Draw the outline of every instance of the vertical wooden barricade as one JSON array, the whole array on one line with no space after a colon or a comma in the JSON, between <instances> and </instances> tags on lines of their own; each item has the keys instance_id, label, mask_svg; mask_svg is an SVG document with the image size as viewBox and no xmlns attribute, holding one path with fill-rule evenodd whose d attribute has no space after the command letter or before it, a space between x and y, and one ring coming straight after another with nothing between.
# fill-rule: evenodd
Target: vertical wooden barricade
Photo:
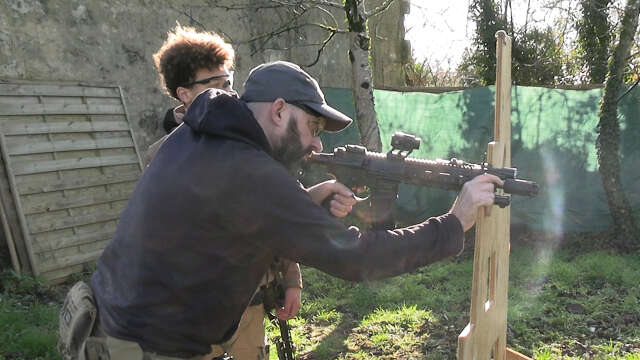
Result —
<instances>
[{"instance_id":1,"label":"vertical wooden barricade","mask_svg":"<svg viewBox=\"0 0 640 360\"><path fill-rule=\"evenodd\" d=\"M510 207L500 208L494 205L489 213L480 208L477 220L470 315L470 322L458 337L458 360L481 360L528 359L527 357L506 347L507 305L507 298L509 263L509 243ZM496 35L497 43L496 96L495 104L494 141L488 144L487 158L488 164L497 167L510 167L511 126L510 122L511 100L511 38L503 31L498 31Z\"/></svg>"}]
</instances>

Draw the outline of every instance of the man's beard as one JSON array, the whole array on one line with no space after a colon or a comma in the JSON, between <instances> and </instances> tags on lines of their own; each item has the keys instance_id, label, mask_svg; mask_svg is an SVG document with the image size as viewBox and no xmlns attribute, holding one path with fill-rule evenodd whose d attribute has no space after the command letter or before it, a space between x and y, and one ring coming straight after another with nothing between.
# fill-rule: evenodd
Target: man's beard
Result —
<instances>
[{"instance_id":1,"label":"man's beard","mask_svg":"<svg viewBox=\"0 0 640 360\"><path fill-rule=\"evenodd\" d=\"M293 173L297 172L304 157L312 152L312 145L304 148L300 140L300 133L297 124L297 120L294 115L291 115L287 127L285 134L280 139L279 143L273 147L272 155L274 159L283 164L289 171Z\"/></svg>"}]
</instances>

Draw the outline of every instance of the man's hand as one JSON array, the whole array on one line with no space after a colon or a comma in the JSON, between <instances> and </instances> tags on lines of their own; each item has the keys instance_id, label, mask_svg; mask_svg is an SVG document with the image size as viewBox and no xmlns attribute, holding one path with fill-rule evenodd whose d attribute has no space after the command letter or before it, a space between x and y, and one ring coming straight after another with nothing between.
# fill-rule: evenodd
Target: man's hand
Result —
<instances>
[{"instance_id":1,"label":"man's hand","mask_svg":"<svg viewBox=\"0 0 640 360\"><path fill-rule=\"evenodd\" d=\"M297 287L291 287L287 288L285 292L284 307L278 308L277 311L277 315L279 319L285 321L295 317L300 307L301 303L301 289Z\"/></svg>"},{"instance_id":2,"label":"man's hand","mask_svg":"<svg viewBox=\"0 0 640 360\"><path fill-rule=\"evenodd\" d=\"M450 213L454 214L458 218L462 225L463 231L467 231L474 225L479 208L483 206L487 207L487 212L494 203L494 195L495 185L502 185L503 181L499 178L493 175L487 174L483 174L467 182L463 185L462 189L452 207Z\"/></svg>"},{"instance_id":3,"label":"man's hand","mask_svg":"<svg viewBox=\"0 0 640 360\"><path fill-rule=\"evenodd\" d=\"M327 197L333 195L333 197L329 204L329 210L332 215L339 218L344 217L353 209L353 205L357 202L352 191L344 185L334 180L329 180L310 187L307 190L314 202L321 205Z\"/></svg>"}]
</instances>

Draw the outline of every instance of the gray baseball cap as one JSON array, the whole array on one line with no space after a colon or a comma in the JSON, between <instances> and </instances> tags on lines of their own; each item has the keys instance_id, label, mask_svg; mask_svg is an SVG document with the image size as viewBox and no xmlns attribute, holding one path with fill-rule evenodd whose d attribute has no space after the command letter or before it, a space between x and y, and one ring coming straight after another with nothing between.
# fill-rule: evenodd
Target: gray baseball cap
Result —
<instances>
[{"instance_id":1,"label":"gray baseball cap","mask_svg":"<svg viewBox=\"0 0 640 360\"><path fill-rule=\"evenodd\" d=\"M314 79L297 65L286 61L277 61L260 65L252 69L244 85L244 93L240 98L246 102L270 102L280 98L288 102L294 102L302 103L326 118L325 130L332 132L342 130L352 122L351 118L329 106L326 102L324 95L315 79Z\"/></svg>"}]
</instances>

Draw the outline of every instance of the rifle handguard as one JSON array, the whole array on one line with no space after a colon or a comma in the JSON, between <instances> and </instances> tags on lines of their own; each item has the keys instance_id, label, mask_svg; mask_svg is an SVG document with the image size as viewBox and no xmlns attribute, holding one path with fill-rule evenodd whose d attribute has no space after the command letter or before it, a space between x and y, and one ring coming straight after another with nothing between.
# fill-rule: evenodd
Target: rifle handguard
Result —
<instances>
[{"instance_id":1,"label":"rifle handguard","mask_svg":"<svg viewBox=\"0 0 640 360\"><path fill-rule=\"evenodd\" d=\"M521 195L532 197L537 196L539 191L539 186L537 183L529 181L517 179L505 179L504 182L503 189L505 193Z\"/></svg>"}]
</instances>

